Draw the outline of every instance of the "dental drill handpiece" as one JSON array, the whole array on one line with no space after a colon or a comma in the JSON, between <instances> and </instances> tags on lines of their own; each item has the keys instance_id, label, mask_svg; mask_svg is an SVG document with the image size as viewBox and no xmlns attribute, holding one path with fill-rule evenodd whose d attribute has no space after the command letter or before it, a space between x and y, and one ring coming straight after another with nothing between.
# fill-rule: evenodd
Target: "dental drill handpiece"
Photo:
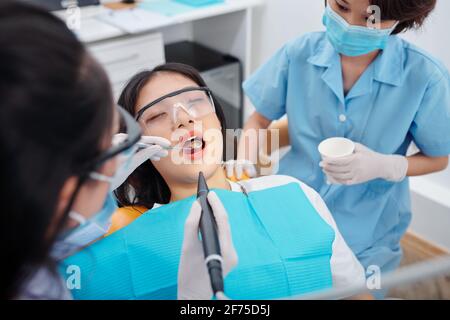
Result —
<instances>
[{"instance_id":1,"label":"dental drill handpiece","mask_svg":"<svg viewBox=\"0 0 450 320\"><path fill-rule=\"evenodd\" d=\"M201 207L200 232L204 251L205 261L209 274L213 293L215 294L219 293L223 294L224 290L224 285L222 269L222 264L223 260L221 254L220 245L218 237L217 224L211 207L207 199L209 191L206 181L202 172L200 171L198 181L197 198L200 203Z\"/></svg>"}]
</instances>

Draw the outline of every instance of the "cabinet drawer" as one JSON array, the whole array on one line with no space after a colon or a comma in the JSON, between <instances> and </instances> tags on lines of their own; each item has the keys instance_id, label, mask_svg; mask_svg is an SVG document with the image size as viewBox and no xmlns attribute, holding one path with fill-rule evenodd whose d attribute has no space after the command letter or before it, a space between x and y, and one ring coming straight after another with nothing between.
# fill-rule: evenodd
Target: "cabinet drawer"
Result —
<instances>
[{"instance_id":1,"label":"cabinet drawer","mask_svg":"<svg viewBox=\"0 0 450 320\"><path fill-rule=\"evenodd\" d=\"M115 97L117 97L126 82L136 73L143 70L149 70L160 64L165 62L163 39L160 33L117 39L113 39L109 41L89 46L90 51L97 60L99 61L106 71L112 84Z\"/></svg>"},{"instance_id":2,"label":"cabinet drawer","mask_svg":"<svg viewBox=\"0 0 450 320\"><path fill-rule=\"evenodd\" d=\"M106 42L89 46L89 48L92 53L105 68L109 68L118 66L129 63L137 63L141 61L156 60L164 60L163 41L162 36L159 32L155 34L118 39L114 39Z\"/></svg>"},{"instance_id":3,"label":"cabinet drawer","mask_svg":"<svg viewBox=\"0 0 450 320\"><path fill-rule=\"evenodd\" d=\"M118 95L125 85L130 79L134 75L139 72L145 70L150 70L164 62L154 60L144 64L130 64L125 68L116 70L113 75L110 75L110 81L112 85L115 96L119 96Z\"/></svg>"},{"instance_id":4,"label":"cabinet drawer","mask_svg":"<svg viewBox=\"0 0 450 320\"><path fill-rule=\"evenodd\" d=\"M118 82L125 81L129 80L132 76L141 71L146 70L150 70L160 64L164 62L159 60L148 60L148 61L136 63L137 62L127 64L116 68L108 68L107 71L111 82Z\"/></svg>"}]
</instances>

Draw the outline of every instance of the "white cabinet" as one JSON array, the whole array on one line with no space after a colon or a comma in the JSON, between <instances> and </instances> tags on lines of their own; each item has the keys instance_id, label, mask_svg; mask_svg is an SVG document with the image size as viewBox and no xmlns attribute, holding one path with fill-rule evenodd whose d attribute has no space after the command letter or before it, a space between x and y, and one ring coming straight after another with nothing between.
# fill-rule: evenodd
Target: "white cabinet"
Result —
<instances>
[{"instance_id":1,"label":"white cabinet","mask_svg":"<svg viewBox=\"0 0 450 320\"><path fill-rule=\"evenodd\" d=\"M164 23L151 24L147 31L131 32L107 24L97 16L104 13L104 8L99 8L97 13L89 14L90 9L82 8L82 29L76 33L106 69L113 85L114 94L117 98L126 82L137 72L144 69L148 69L165 62L164 51L164 45L185 40L196 42L212 49L237 57L242 63L244 80L250 75L252 51L252 23L253 9L263 4L265 0L227 0L221 4L200 8L166 18ZM248 117L252 110L249 100L245 98L244 118ZM61 13L64 19L65 11ZM96 19L96 23L93 23L92 19Z\"/></svg>"},{"instance_id":2,"label":"white cabinet","mask_svg":"<svg viewBox=\"0 0 450 320\"><path fill-rule=\"evenodd\" d=\"M117 99L124 86L131 77L139 71L150 70L156 66L165 62L163 38L161 33L148 34L136 36L130 36L119 38L115 38L98 43L90 44L88 47L94 56L102 65L105 69L110 79L112 85L115 98Z\"/></svg>"}]
</instances>

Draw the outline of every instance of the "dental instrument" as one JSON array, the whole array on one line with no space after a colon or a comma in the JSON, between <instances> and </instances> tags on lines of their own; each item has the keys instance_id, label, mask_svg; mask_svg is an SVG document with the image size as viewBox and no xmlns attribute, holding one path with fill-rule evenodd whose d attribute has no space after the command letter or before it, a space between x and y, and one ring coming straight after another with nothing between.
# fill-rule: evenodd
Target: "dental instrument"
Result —
<instances>
[{"instance_id":1,"label":"dental instrument","mask_svg":"<svg viewBox=\"0 0 450 320\"><path fill-rule=\"evenodd\" d=\"M162 147L162 148L166 150L189 150L192 148L190 147L183 147L179 145L174 145L176 146ZM138 145L139 150L141 150L153 145L158 145L156 144L150 144L139 142ZM193 148L197 148L201 147L202 142L197 140L196 140L192 143L194 143Z\"/></svg>"},{"instance_id":2,"label":"dental instrument","mask_svg":"<svg viewBox=\"0 0 450 320\"><path fill-rule=\"evenodd\" d=\"M209 191L206 181L202 172L200 171L198 181L197 198L202 208L202 212L200 222L200 231L205 257L205 261L208 271L214 296L220 299L224 296L224 283L222 269L223 260L221 254L220 245L217 232L217 226L212 209L207 199Z\"/></svg>"}]
</instances>

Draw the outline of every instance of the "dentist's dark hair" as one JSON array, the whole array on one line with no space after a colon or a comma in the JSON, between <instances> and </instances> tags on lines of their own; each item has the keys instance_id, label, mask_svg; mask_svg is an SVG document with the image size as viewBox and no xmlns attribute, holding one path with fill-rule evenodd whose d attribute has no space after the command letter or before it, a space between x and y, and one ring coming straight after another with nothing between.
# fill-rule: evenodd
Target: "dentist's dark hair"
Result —
<instances>
[{"instance_id":1,"label":"dentist's dark hair","mask_svg":"<svg viewBox=\"0 0 450 320\"><path fill-rule=\"evenodd\" d=\"M137 169L115 193L121 207L128 206L141 206L149 209L153 208L155 203L164 204L170 203L171 193L167 184L161 175L153 165L151 161L147 161ZM144 71L140 72L131 78L123 90L117 103L134 116L136 116L137 101L141 92L145 85L151 81L155 76L161 73L171 73L181 75L191 80L201 87L206 87L206 83L196 69L188 65L177 63L167 63L156 67L150 71ZM222 133L225 138L226 127L226 123L224 114L219 102L213 97L217 116L222 128ZM224 140L224 149L226 142Z\"/></svg>"},{"instance_id":2,"label":"dentist's dark hair","mask_svg":"<svg viewBox=\"0 0 450 320\"><path fill-rule=\"evenodd\" d=\"M113 98L108 78L103 70L61 20L42 9L19 1L1 1L0 8L0 126L0 202L2 206L0 229L0 250L4 258L0 280L1 299L14 299L22 296L24 287L41 266L49 267L55 273L55 264L49 257L50 250L66 219L67 211L58 209L60 193L68 178L77 177L84 165L101 153L102 142L112 129L113 113Z\"/></svg>"}]
</instances>

